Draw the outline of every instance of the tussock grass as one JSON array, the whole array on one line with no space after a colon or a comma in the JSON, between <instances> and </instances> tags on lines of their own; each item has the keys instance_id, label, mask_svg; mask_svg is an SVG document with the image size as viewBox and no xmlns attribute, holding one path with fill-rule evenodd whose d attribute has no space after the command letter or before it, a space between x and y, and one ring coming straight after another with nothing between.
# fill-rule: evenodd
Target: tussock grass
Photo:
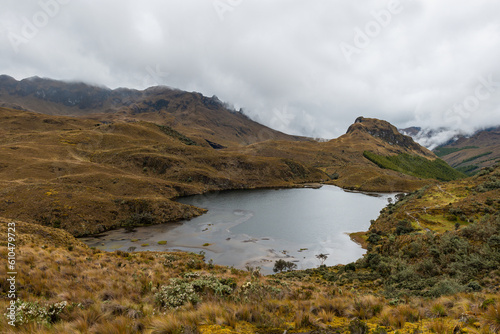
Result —
<instances>
[{"instance_id":1,"label":"tussock grass","mask_svg":"<svg viewBox=\"0 0 500 334\"><path fill-rule=\"evenodd\" d=\"M468 292L450 292L459 279L448 279L439 287L448 294L439 296L387 292L387 284L396 279L406 288L405 284L421 284L411 279L418 273L428 274L428 265L414 266L414 262L402 262L402 258L413 252L416 259L434 254L440 271L452 262L457 276L472 266L462 266L460 261L473 255L474 245L479 245L483 259L474 255L475 264L497 251L495 214L477 224L444 235L402 235L386 246L386 252L397 254L390 258L367 258L350 265L297 271L270 276L263 276L250 272L219 266L210 266L202 261L201 255L190 253L140 252L106 252L90 249L62 230L19 222L19 254L17 259L19 299L40 308L47 308L63 301L68 303L57 316L43 321L31 320L13 329L8 325L6 317L0 317L0 328L8 332L19 333L220 333L238 332L282 333L286 330L299 332L322 331L345 332L349 329L379 333L415 333L450 333L454 330L471 333L494 333L500 330L498 283L499 273L493 262L489 265L494 269L482 273L486 278L471 282L467 279L464 284L470 285ZM184 294L187 286L196 297L180 303L163 304L158 301L158 292L173 280L184 284L174 284L170 291L177 296ZM433 241L442 248L442 252L432 252L419 241ZM387 276L380 278L370 266L383 269ZM462 234L469 238L471 246L465 247L462 239L455 237ZM0 233L6 233L6 221L0 218ZM8 253L5 244L0 244L0 255L5 257ZM8 300L0 298L0 308L6 309ZM0 282L2 291L6 291L7 284ZM409 241L416 242L412 247L405 247ZM431 275L428 280L435 280L436 276Z\"/></svg>"}]
</instances>

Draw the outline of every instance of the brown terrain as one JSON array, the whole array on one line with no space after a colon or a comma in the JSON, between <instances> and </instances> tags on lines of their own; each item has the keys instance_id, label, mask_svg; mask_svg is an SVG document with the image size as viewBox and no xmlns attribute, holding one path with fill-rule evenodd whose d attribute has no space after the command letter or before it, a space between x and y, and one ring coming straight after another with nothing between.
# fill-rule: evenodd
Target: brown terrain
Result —
<instances>
[{"instance_id":1,"label":"brown terrain","mask_svg":"<svg viewBox=\"0 0 500 334\"><path fill-rule=\"evenodd\" d=\"M500 165L486 168L473 177L446 183L414 176L384 168L365 157L367 151L379 157L402 157L398 169L409 173L434 171L428 164L410 171L401 167L408 161L437 161L434 154L398 132L389 122L359 116L342 137L325 142L287 135L268 128L226 108L218 99L157 87L146 91L116 90L38 79L18 81L2 76L0 84L0 150L0 231L4 236L15 225L16 281L15 317L0 317L1 333L442 333L498 333L500 329L499 269L500 249ZM355 263L262 276L256 267L244 271L203 262L203 256L192 253L140 252L103 252L88 247L73 236L97 233L111 228L160 223L201 215L205 210L173 201L178 196L230 189L304 186L312 183L330 183L349 189L383 191L412 191L384 208L367 233L358 235L368 247L367 254ZM11 304L7 294L11 284L5 279L0 282L0 307L6 312ZM0 241L0 252L5 260L13 247L5 239ZM0 276L7 277L7 265L0 266Z\"/></svg>"},{"instance_id":2,"label":"brown terrain","mask_svg":"<svg viewBox=\"0 0 500 334\"><path fill-rule=\"evenodd\" d=\"M6 76L0 76L0 103L12 108L0 108L0 180L1 188L0 216L62 228L75 235L93 234L121 226L150 224L185 219L201 214L204 210L174 202L175 197L221 190L272 187L292 187L312 183L327 183L354 190L392 192L410 191L437 182L431 179L423 179L380 167L364 157L362 152L369 151L384 156L407 154L432 160L437 158L434 154L398 132L395 127L382 120L359 117L342 137L325 142L283 134L252 121L241 113L229 110L216 97L208 98L198 93L189 93L162 87L151 88L144 91L121 89L111 90L78 83L66 83L45 79L35 78L18 81Z\"/></svg>"}]
</instances>

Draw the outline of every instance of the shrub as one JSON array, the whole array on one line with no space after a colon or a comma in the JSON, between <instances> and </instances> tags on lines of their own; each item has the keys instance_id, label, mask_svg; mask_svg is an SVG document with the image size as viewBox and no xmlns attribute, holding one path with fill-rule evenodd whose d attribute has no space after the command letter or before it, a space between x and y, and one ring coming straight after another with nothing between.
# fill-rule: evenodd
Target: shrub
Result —
<instances>
[{"instance_id":1,"label":"shrub","mask_svg":"<svg viewBox=\"0 0 500 334\"><path fill-rule=\"evenodd\" d=\"M43 306L36 302L25 302L17 300L14 305L16 309L15 316L14 324L19 325L27 323L32 321L34 322L46 324L51 324L59 320L60 315L66 308L68 304L66 301L59 302L59 303L50 304Z\"/></svg>"},{"instance_id":2,"label":"shrub","mask_svg":"<svg viewBox=\"0 0 500 334\"><path fill-rule=\"evenodd\" d=\"M188 302L195 304L200 301L199 297L195 291L193 285L183 280L175 278L172 278L169 285L164 285L160 287L159 291L155 294L155 298L157 302L163 307L170 308L176 308L181 306Z\"/></svg>"},{"instance_id":3,"label":"shrub","mask_svg":"<svg viewBox=\"0 0 500 334\"><path fill-rule=\"evenodd\" d=\"M428 293L429 296L434 297L438 297L442 295L449 295L464 291L464 287L454 280L450 279L444 279L440 281L435 285L434 285Z\"/></svg>"},{"instance_id":4,"label":"shrub","mask_svg":"<svg viewBox=\"0 0 500 334\"><path fill-rule=\"evenodd\" d=\"M369 328L367 324L365 322L361 321L358 319L353 319L349 324L349 330L351 334L366 334L369 332Z\"/></svg>"},{"instance_id":5,"label":"shrub","mask_svg":"<svg viewBox=\"0 0 500 334\"><path fill-rule=\"evenodd\" d=\"M374 233L370 233L367 239L368 243L372 244L377 245L381 239L381 236L378 234Z\"/></svg>"},{"instance_id":6,"label":"shrub","mask_svg":"<svg viewBox=\"0 0 500 334\"><path fill-rule=\"evenodd\" d=\"M482 288L480 284L476 281L472 281L468 283L467 288L472 291L481 291Z\"/></svg>"},{"instance_id":7,"label":"shrub","mask_svg":"<svg viewBox=\"0 0 500 334\"><path fill-rule=\"evenodd\" d=\"M414 231L415 230L411 225L411 224L408 220L404 219L406 220L399 221L396 227L396 232L395 230L396 235L401 235L410 233Z\"/></svg>"},{"instance_id":8,"label":"shrub","mask_svg":"<svg viewBox=\"0 0 500 334\"><path fill-rule=\"evenodd\" d=\"M350 263L346 265L345 264L344 269L346 271L355 271L356 269L356 267L354 263Z\"/></svg>"},{"instance_id":9,"label":"shrub","mask_svg":"<svg viewBox=\"0 0 500 334\"><path fill-rule=\"evenodd\" d=\"M228 296L234 291L235 283L228 280L220 280L213 276L200 276L189 273L185 275L185 279L174 278L170 279L170 284L161 286L159 290L155 295L155 299L162 307L169 308L177 308L189 302L190 303L195 304L201 301L201 296L211 294L218 296ZM195 277L197 279L190 280ZM231 284L231 286L226 284L225 283Z\"/></svg>"}]
</instances>

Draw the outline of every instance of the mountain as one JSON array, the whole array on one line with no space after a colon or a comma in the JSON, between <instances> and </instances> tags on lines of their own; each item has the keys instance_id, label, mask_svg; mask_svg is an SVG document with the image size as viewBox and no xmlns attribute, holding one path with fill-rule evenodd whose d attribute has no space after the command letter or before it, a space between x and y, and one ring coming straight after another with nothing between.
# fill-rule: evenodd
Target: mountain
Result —
<instances>
[{"instance_id":1,"label":"mountain","mask_svg":"<svg viewBox=\"0 0 500 334\"><path fill-rule=\"evenodd\" d=\"M404 154L422 159L428 163L437 160L431 152L417 145L409 137L401 136L388 122L367 118L351 127L347 134L329 142L269 140L245 146L232 146L222 149L201 145L186 135L167 126L145 121L99 121L95 118L59 116L52 116L20 110L0 108L0 183L4 200L0 202L0 214L7 218L15 218L50 226L61 227L76 235L92 234L120 226L148 224L189 218L201 214L204 210L172 201L175 197L217 190L299 186L305 183L318 182L334 184L349 189L371 191L410 191L435 182L433 175L420 176L404 169L382 168L365 157L367 150L383 157Z\"/></svg>"},{"instance_id":2,"label":"mountain","mask_svg":"<svg viewBox=\"0 0 500 334\"><path fill-rule=\"evenodd\" d=\"M415 139L422 131L422 129L421 127L417 127L413 126L415 127L411 127L400 129L398 131L403 134L411 137Z\"/></svg>"},{"instance_id":3,"label":"mountain","mask_svg":"<svg viewBox=\"0 0 500 334\"><path fill-rule=\"evenodd\" d=\"M402 133L410 136L420 144L433 150L434 153L454 168L469 175L473 175L478 172L481 168L490 167L496 163L500 158L500 126L497 126L477 131L472 134L465 134L457 130L442 128L434 130L427 130L417 127L412 127L398 130Z\"/></svg>"},{"instance_id":4,"label":"mountain","mask_svg":"<svg viewBox=\"0 0 500 334\"><path fill-rule=\"evenodd\" d=\"M487 129L478 131L469 137L461 136L447 144L437 147L434 152L453 167L469 174L476 174L481 168L490 167L500 160L500 126Z\"/></svg>"},{"instance_id":5,"label":"mountain","mask_svg":"<svg viewBox=\"0 0 500 334\"><path fill-rule=\"evenodd\" d=\"M412 127L408 127L410 128L398 129L401 133L412 137L416 142L425 147L432 150L439 146L448 144L456 140L462 136L466 136L465 132L458 129L452 129L444 127L434 129L430 128Z\"/></svg>"},{"instance_id":6,"label":"mountain","mask_svg":"<svg viewBox=\"0 0 500 334\"><path fill-rule=\"evenodd\" d=\"M302 137L288 135L269 128L251 120L242 113L230 109L215 96L211 97L206 97L199 93L192 93L166 87L152 87L142 91L123 88L112 90L108 88L89 85L84 83L65 82L35 77L18 81L11 77L2 74L0 78L0 106L15 109L33 111L49 115L83 116L90 117L105 122L126 121L148 121L168 126L189 136L199 144L203 146L208 146L212 143L219 146L244 145L265 140L306 140Z\"/></svg>"},{"instance_id":7,"label":"mountain","mask_svg":"<svg viewBox=\"0 0 500 334\"><path fill-rule=\"evenodd\" d=\"M485 168L474 177L446 182L463 177L435 155L385 121L372 118L358 117L343 136L324 142L281 134L222 107L208 107L203 101L219 102L195 93L174 91L181 96L168 98L169 88L153 88L142 92L123 90L136 95L128 105L105 109L110 97L118 91L81 84L50 83L58 94L27 89L23 99L22 90L33 83L1 78L14 86L9 94L2 85L0 103L16 108L0 107L0 233L11 238L0 240L1 251L10 260L15 252L16 300L6 296L12 292L12 282L2 279L0 305L7 312L0 320L0 328L7 332L46 333L281 333L285 332L334 333L413 333L417 332L460 333L499 332L499 304L498 294L500 247L500 167ZM103 252L88 247L73 236L99 233L111 228L130 227L187 219L205 213L204 209L175 202L179 196L231 189L308 186L311 182L328 183L356 190L403 191L396 203L390 203L360 238L368 247L366 256L352 264L297 271L264 277L256 267L244 271L204 262L203 254L180 252ZM86 103L65 96L61 90L90 92ZM241 129L262 131L272 139L244 133ZM152 101L168 101L159 108L148 106L146 97ZM142 105L145 109L135 113L132 105ZM160 93L156 100L150 95L154 90ZM185 107L178 104L184 95ZM45 79L30 79L44 84Z\"/></svg>"},{"instance_id":8,"label":"mountain","mask_svg":"<svg viewBox=\"0 0 500 334\"><path fill-rule=\"evenodd\" d=\"M189 218L204 213L202 209L184 205L172 200L176 197L218 190L301 186L307 183L329 183L351 190L393 192L414 190L426 185L459 177L454 170L439 161L434 154L398 132L394 126L382 120L359 117L343 136L326 142L292 136L270 129L226 108L218 99L162 87L156 87L141 91L122 89L115 90L78 83L67 83L46 79L34 78L18 81L3 75L0 79L0 104L15 106L16 109L0 108L0 182L3 199L0 203L0 216L62 228L75 235L92 234L121 226L150 224Z\"/></svg>"},{"instance_id":9,"label":"mountain","mask_svg":"<svg viewBox=\"0 0 500 334\"><path fill-rule=\"evenodd\" d=\"M440 178L432 173L428 175L421 175L421 170L429 168L428 164L438 163L444 174L451 175L453 179L462 176L437 158L432 152L414 142L411 137L402 135L395 127L386 121L370 118L358 117L343 136L326 142L293 142L271 141L252 144L238 150L250 155L272 156L292 159L309 164L325 172L331 179L325 183L333 184L347 189L371 191L409 191L433 182L431 179ZM389 157L400 157L401 161L396 164L403 165L403 160L419 160L417 161L404 161L405 166L397 169L392 168L396 165L386 166L370 160L367 156L384 158Z\"/></svg>"},{"instance_id":10,"label":"mountain","mask_svg":"<svg viewBox=\"0 0 500 334\"><path fill-rule=\"evenodd\" d=\"M75 235L94 233L126 224L156 223L189 218L204 211L172 201L174 197L216 190L280 186L285 187L306 182L320 181L327 177L320 170L301 163L273 157L246 156L237 152L231 153L198 144L190 138L167 126L143 121L129 122L103 122L92 119L61 116L53 116L4 108L0 108L0 181L2 196L0 203L0 215L9 218L17 218L50 226L62 227Z\"/></svg>"}]
</instances>

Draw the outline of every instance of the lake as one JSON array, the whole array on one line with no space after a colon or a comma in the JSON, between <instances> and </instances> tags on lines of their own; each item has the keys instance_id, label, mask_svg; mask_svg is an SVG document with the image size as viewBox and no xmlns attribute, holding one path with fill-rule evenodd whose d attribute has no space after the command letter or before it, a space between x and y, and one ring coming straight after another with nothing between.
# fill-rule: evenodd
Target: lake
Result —
<instances>
[{"instance_id":1,"label":"lake","mask_svg":"<svg viewBox=\"0 0 500 334\"><path fill-rule=\"evenodd\" d=\"M358 259L366 252L360 246L351 240L348 234L354 232L365 231L369 228L371 219L376 219L381 209L386 206L388 197L394 198L394 194L370 194L346 191L334 186L325 185L318 189L304 188L225 191L193 196L177 199L180 202L208 209L206 214L187 221L136 228L135 232L128 232L123 229L109 231L96 237L82 238L88 245L107 251L120 250L151 251L182 251L205 252L207 262L211 259L214 263L243 269L247 266L261 267L263 273L271 273L275 260L282 258L296 263L299 270L319 266L320 262L315 256L321 253L328 255L325 265L347 264ZM160 241L167 241L166 245L159 244Z\"/></svg>"}]
</instances>

